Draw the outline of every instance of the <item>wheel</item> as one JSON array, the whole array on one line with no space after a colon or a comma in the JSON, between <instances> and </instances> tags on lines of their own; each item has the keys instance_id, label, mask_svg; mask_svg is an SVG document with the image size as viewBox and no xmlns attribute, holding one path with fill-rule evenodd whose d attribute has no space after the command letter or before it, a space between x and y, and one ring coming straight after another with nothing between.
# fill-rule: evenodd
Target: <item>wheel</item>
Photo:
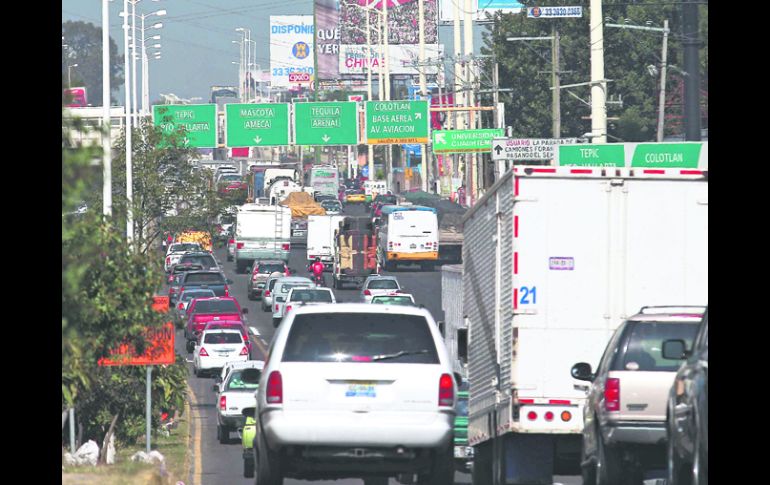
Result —
<instances>
[{"instance_id":1,"label":"wheel","mask_svg":"<svg viewBox=\"0 0 770 485\"><path fill-rule=\"evenodd\" d=\"M488 441L488 442L474 447L474 458L472 472L472 485L488 485L493 483L492 462L492 443Z\"/></svg>"},{"instance_id":2,"label":"wheel","mask_svg":"<svg viewBox=\"0 0 770 485\"><path fill-rule=\"evenodd\" d=\"M249 292L248 290L247 294L247 298L252 301L256 300L257 299L250 290Z\"/></svg>"},{"instance_id":3,"label":"wheel","mask_svg":"<svg viewBox=\"0 0 770 485\"><path fill-rule=\"evenodd\" d=\"M277 453L272 452L268 449L263 436L259 433L255 442L256 468L256 474L255 485L283 485L283 478L281 475L281 465L280 458Z\"/></svg>"},{"instance_id":4,"label":"wheel","mask_svg":"<svg viewBox=\"0 0 770 485\"><path fill-rule=\"evenodd\" d=\"M606 445L600 431L597 431L597 445L596 485L612 485L622 483L621 470L622 466L619 452L616 448Z\"/></svg>"},{"instance_id":5,"label":"wheel","mask_svg":"<svg viewBox=\"0 0 770 485\"><path fill-rule=\"evenodd\" d=\"M201 378L203 377L203 373L200 369L194 368L194 373L196 377Z\"/></svg>"},{"instance_id":6,"label":"wheel","mask_svg":"<svg viewBox=\"0 0 770 485\"><path fill-rule=\"evenodd\" d=\"M186 349L188 353L193 353L195 348L195 341L189 339L186 345Z\"/></svg>"},{"instance_id":7,"label":"wheel","mask_svg":"<svg viewBox=\"0 0 770 485\"><path fill-rule=\"evenodd\" d=\"M220 444L227 444L229 441L229 436L230 432L229 428L223 425L218 425L217 428L217 434Z\"/></svg>"},{"instance_id":8,"label":"wheel","mask_svg":"<svg viewBox=\"0 0 770 485\"><path fill-rule=\"evenodd\" d=\"M582 481L583 485L594 485L596 482L596 466L594 462L586 463L588 458L585 453L585 442L582 446L581 457L581 463Z\"/></svg>"},{"instance_id":9,"label":"wheel","mask_svg":"<svg viewBox=\"0 0 770 485\"><path fill-rule=\"evenodd\" d=\"M696 412L694 416L694 422L696 430L696 436L694 446L694 453L692 471L692 485L708 485L708 458L702 441L702 429L700 425L700 420Z\"/></svg>"},{"instance_id":10,"label":"wheel","mask_svg":"<svg viewBox=\"0 0 770 485\"><path fill-rule=\"evenodd\" d=\"M430 473L425 475L419 475L417 483L420 485L450 485L454 484L453 446L449 446L445 449L439 449L435 451L435 455L431 467Z\"/></svg>"},{"instance_id":11,"label":"wheel","mask_svg":"<svg viewBox=\"0 0 770 485\"><path fill-rule=\"evenodd\" d=\"M243 472L243 476L246 478L254 478L254 462L253 455L248 458L244 457L243 462L244 469Z\"/></svg>"},{"instance_id":12,"label":"wheel","mask_svg":"<svg viewBox=\"0 0 770 485\"><path fill-rule=\"evenodd\" d=\"M269 307L267 307L264 303L264 301L262 305L262 310L263 312L267 312L269 311Z\"/></svg>"},{"instance_id":13,"label":"wheel","mask_svg":"<svg viewBox=\"0 0 770 485\"><path fill-rule=\"evenodd\" d=\"M277 328L279 325L281 321L281 319L279 318L274 318L272 319L274 328Z\"/></svg>"}]
</instances>

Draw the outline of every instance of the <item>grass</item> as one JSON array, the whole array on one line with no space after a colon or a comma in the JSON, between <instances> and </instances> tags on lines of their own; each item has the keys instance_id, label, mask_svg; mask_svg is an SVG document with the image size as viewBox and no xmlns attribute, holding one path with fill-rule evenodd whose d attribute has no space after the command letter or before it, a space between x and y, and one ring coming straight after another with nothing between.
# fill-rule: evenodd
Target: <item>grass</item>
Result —
<instances>
[{"instance_id":1,"label":"grass","mask_svg":"<svg viewBox=\"0 0 770 485\"><path fill-rule=\"evenodd\" d=\"M179 418L178 427L172 430L170 436L158 436L154 439L152 449L159 451L165 457L166 467L166 475L162 477L159 465L153 465L130 461L131 455L140 450L144 451L145 447L143 442L127 448L116 450L116 463L112 465L96 466L64 466L62 473L62 485L130 485L137 484L170 485L187 480L190 463L189 448L190 414L189 404L185 404L185 414Z\"/></svg>"}]
</instances>

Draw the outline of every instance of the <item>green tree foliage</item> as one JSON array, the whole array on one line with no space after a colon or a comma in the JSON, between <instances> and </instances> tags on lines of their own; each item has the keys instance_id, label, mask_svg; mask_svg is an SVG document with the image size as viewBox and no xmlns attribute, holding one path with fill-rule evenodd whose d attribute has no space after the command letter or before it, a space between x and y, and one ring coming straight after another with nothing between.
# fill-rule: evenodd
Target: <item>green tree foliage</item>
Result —
<instances>
[{"instance_id":1,"label":"green tree foliage","mask_svg":"<svg viewBox=\"0 0 770 485\"><path fill-rule=\"evenodd\" d=\"M85 86L87 90L88 102L96 106L101 105L102 95L102 29L91 23L79 21L67 21L62 24L62 35L68 47L62 48L62 72L63 84L67 83L68 67L78 63L78 67L71 69L73 86ZM110 82L111 96L124 83L123 72L124 59L122 55L118 55L116 43L110 35Z\"/></svg>"},{"instance_id":2,"label":"green tree foliage","mask_svg":"<svg viewBox=\"0 0 770 485\"><path fill-rule=\"evenodd\" d=\"M506 124L513 127L513 136L550 138L552 134L551 41L505 41L506 37L532 37L551 36L554 25L560 33L562 85L590 81L590 34L589 29L590 9L584 5L583 18L531 19L526 17L526 10L516 14L495 14L490 32L484 34L482 54L495 55L499 64L501 88L511 88L513 92L501 94L501 99L506 105ZM605 27L604 32L605 78L614 80L608 84L608 95L615 98L622 96L623 106L608 104L607 116L621 119L608 122L608 133L626 141L650 141L655 139L658 109L659 75L651 75L648 66L661 67L662 33ZM604 23L627 24L662 27L664 18L669 20L668 65L683 66L683 53L681 43L681 3L647 5L630 3L624 0L610 0L603 2ZM578 137L591 130L590 113L590 107L572 96L569 91L589 103L590 91L588 85L561 90L561 133L563 137ZM701 64L707 88L707 31L702 28ZM682 74L669 69L666 84L668 92L679 83ZM707 5L700 10L701 26L707 25ZM556 0L548 5L575 5L568 0ZM522 3L535 5L531 0Z\"/></svg>"}]
</instances>

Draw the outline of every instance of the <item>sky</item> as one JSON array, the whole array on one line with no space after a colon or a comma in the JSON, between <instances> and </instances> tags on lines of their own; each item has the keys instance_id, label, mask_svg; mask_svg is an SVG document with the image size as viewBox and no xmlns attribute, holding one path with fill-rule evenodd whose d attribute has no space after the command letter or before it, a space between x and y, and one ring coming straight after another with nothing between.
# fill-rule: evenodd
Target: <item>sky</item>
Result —
<instances>
[{"instance_id":1,"label":"sky","mask_svg":"<svg viewBox=\"0 0 770 485\"><path fill-rule=\"evenodd\" d=\"M211 85L238 85L238 66L231 63L239 61L239 46L231 41L241 39L241 33L235 31L239 26L251 29L251 38L257 42L256 62L264 69L269 69L269 16L274 15L313 15L313 0L162 0L157 1L143 0L136 4L136 16L164 9L168 12L164 17L150 17L155 21L161 21L164 27L160 30L162 59L149 61L150 102L158 100L160 93L172 93L182 98L202 98L197 102L208 103ZM89 22L101 27L101 0L62 0L62 22L70 20ZM122 17L118 17L124 6L121 0L110 0L109 33L118 46L119 53L123 53ZM452 52L452 28L443 26L439 28L439 39L448 54ZM474 50L478 53L481 42L481 28L474 27ZM117 95L118 99L123 100L122 86ZM146 17L144 25L149 26L150 18Z\"/></svg>"}]
</instances>

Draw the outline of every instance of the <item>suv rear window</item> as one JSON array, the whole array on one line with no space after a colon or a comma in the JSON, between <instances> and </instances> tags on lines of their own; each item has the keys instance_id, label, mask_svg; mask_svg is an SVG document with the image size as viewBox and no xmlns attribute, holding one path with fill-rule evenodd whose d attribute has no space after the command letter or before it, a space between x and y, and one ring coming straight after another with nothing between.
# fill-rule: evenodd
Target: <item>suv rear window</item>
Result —
<instances>
[{"instance_id":1,"label":"suv rear window","mask_svg":"<svg viewBox=\"0 0 770 485\"><path fill-rule=\"evenodd\" d=\"M425 318L417 315L404 315L384 313L315 313L296 316L292 324L282 358L282 362L334 362L357 363L412 363L439 364L436 347Z\"/></svg>"},{"instance_id":2,"label":"suv rear window","mask_svg":"<svg viewBox=\"0 0 770 485\"><path fill-rule=\"evenodd\" d=\"M186 278L184 279L184 283L188 285L200 283L209 284L209 283L220 284L224 284L225 280L224 276L220 273L188 273Z\"/></svg>"},{"instance_id":3,"label":"suv rear window","mask_svg":"<svg viewBox=\"0 0 770 485\"><path fill-rule=\"evenodd\" d=\"M284 264L259 264L257 272L261 274L269 274L275 272L284 272Z\"/></svg>"},{"instance_id":4,"label":"suv rear window","mask_svg":"<svg viewBox=\"0 0 770 485\"><path fill-rule=\"evenodd\" d=\"M204 343L209 344L235 344L243 342L242 337L240 333L229 332L227 333L223 332L219 333L209 333L205 335Z\"/></svg>"},{"instance_id":5,"label":"suv rear window","mask_svg":"<svg viewBox=\"0 0 770 485\"><path fill-rule=\"evenodd\" d=\"M203 300L197 302L194 309L195 313L238 313L238 309L234 301L230 300Z\"/></svg>"},{"instance_id":6,"label":"suv rear window","mask_svg":"<svg viewBox=\"0 0 770 485\"><path fill-rule=\"evenodd\" d=\"M291 301L312 302L321 302L332 303L331 293L329 291L321 290L297 290L295 289L292 294Z\"/></svg>"},{"instance_id":7,"label":"suv rear window","mask_svg":"<svg viewBox=\"0 0 770 485\"><path fill-rule=\"evenodd\" d=\"M398 285L394 280L386 279L376 279L369 282L368 289L398 289Z\"/></svg>"},{"instance_id":8,"label":"suv rear window","mask_svg":"<svg viewBox=\"0 0 770 485\"><path fill-rule=\"evenodd\" d=\"M205 269L209 269L213 267L217 267L215 259L210 255L183 255L180 259L179 264L187 263L191 263L200 264Z\"/></svg>"},{"instance_id":9,"label":"suv rear window","mask_svg":"<svg viewBox=\"0 0 770 485\"><path fill-rule=\"evenodd\" d=\"M187 251L200 250L201 246L197 243L178 243L171 246L171 252L178 252Z\"/></svg>"},{"instance_id":10,"label":"suv rear window","mask_svg":"<svg viewBox=\"0 0 770 485\"><path fill-rule=\"evenodd\" d=\"M412 301L409 297L403 296L377 296L372 299L372 303L375 304L401 305L412 306L414 305Z\"/></svg>"},{"instance_id":11,"label":"suv rear window","mask_svg":"<svg viewBox=\"0 0 770 485\"><path fill-rule=\"evenodd\" d=\"M685 341L688 349L692 347L693 341L698 329L698 322L686 323L664 323L648 321L630 321L625 331L624 337L620 343L621 352L616 355L610 370L617 371L628 370L627 365L632 362L636 363L639 371L663 371L674 372L678 370L683 361L666 359L662 356L662 347L663 341L671 339L680 339Z\"/></svg>"}]
</instances>

